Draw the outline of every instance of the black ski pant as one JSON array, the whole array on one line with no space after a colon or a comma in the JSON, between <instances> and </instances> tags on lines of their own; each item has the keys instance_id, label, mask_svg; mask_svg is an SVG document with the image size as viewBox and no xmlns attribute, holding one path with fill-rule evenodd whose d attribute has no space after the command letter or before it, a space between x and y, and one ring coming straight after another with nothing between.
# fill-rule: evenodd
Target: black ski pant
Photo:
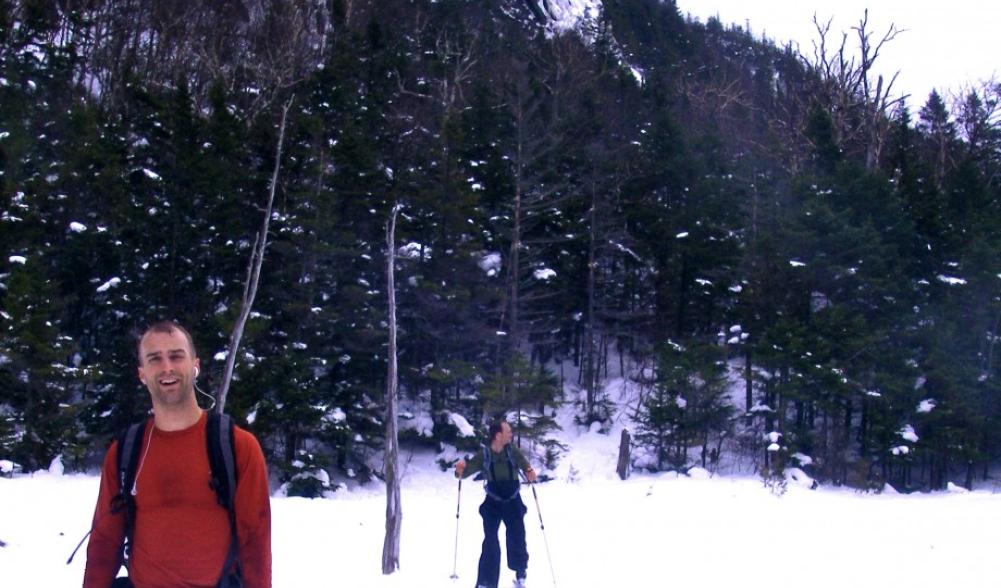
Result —
<instances>
[{"instance_id":1,"label":"black ski pant","mask_svg":"<svg viewBox=\"0 0 1001 588\"><path fill-rule=\"evenodd\" d=\"M477 586L485 586L489 588L497 588L500 571L500 547L498 536L500 522L504 522L506 533L506 551L508 568L517 572L527 570L528 556L525 537L524 515L528 511L518 494L513 499L502 501L488 496L478 509L483 520L484 538L478 569Z\"/></svg>"}]
</instances>

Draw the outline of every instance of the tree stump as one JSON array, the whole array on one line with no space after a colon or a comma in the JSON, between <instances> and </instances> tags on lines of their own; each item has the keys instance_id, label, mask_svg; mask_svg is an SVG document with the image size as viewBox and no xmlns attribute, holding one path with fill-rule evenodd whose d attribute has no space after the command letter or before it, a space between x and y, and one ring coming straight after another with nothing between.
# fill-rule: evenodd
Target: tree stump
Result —
<instances>
[{"instance_id":1,"label":"tree stump","mask_svg":"<svg viewBox=\"0 0 1001 588\"><path fill-rule=\"evenodd\" d=\"M623 429L620 440L617 468L615 468L621 480L625 480L629 477L630 471L630 435L628 429Z\"/></svg>"}]
</instances>

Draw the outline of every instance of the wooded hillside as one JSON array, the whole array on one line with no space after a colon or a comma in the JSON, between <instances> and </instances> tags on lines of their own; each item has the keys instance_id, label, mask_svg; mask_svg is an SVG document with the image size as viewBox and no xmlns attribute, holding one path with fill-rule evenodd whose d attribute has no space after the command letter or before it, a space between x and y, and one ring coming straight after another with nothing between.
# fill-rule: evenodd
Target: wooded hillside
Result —
<instances>
[{"instance_id":1,"label":"wooded hillside","mask_svg":"<svg viewBox=\"0 0 1001 588\"><path fill-rule=\"evenodd\" d=\"M285 481L309 466L367 480L370 455L381 447L387 332L385 233L392 206L403 205L396 225L399 374L403 404L432 418L433 430L408 442L463 444L450 413L478 423L485 414L519 409L527 438L553 445L550 412L568 386L579 387L582 425L613 418L602 384L612 369L642 377L649 390L636 413L639 443L656 453L650 467L684 469L725 452L744 452L766 476L811 457L810 470L824 482L934 490L952 480L972 486L1001 454L997 344L1001 319L1001 122L996 83L896 101L870 67L882 31L848 31L845 50L855 52L867 38L870 61L839 59L840 34L827 34L828 52L806 57L735 28L684 20L671 0L605 0L602 17L560 32L531 1L383 0L72 1L0 0L0 456L36 470L60 454L72 468L92 465L112 434L141 415L149 403L135 376L134 335L153 319L172 318L191 328L203 363L202 388L218 386L273 172L282 106L292 100L259 291L243 339L226 408L260 437L272 466ZM745 365L746 396L734 406L726 395L725 370Z\"/></svg>"}]
</instances>

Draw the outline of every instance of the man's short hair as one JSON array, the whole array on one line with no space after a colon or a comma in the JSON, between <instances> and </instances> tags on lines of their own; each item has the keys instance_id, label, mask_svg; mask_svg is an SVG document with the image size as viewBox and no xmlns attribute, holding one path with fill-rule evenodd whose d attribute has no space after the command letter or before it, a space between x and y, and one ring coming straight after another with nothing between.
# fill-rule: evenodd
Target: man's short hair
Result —
<instances>
[{"instance_id":1,"label":"man's short hair","mask_svg":"<svg viewBox=\"0 0 1001 588\"><path fill-rule=\"evenodd\" d=\"M136 346L137 358L140 366L143 365L143 360L141 348L142 341L147 334L155 332L160 333L171 334L177 331L181 332L187 340L192 358L198 357L191 334L183 327L174 321L168 320L161 320L151 324L141 333L136 342Z\"/></svg>"},{"instance_id":2,"label":"man's short hair","mask_svg":"<svg viewBox=\"0 0 1001 588\"><path fill-rule=\"evenodd\" d=\"M502 418L497 418L490 422L488 429L488 442L491 443L493 442L498 434L502 432L502 425L508 422Z\"/></svg>"}]
</instances>

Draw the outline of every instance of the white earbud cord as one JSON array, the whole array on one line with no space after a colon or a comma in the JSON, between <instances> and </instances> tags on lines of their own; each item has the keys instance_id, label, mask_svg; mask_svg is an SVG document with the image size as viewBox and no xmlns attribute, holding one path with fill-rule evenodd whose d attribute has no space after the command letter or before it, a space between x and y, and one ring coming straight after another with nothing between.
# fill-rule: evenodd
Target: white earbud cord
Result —
<instances>
[{"instance_id":1,"label":"white earbud cord","mask_svg":"<svg viewBox=\"0 0 1001 588\"><path fill-rule=\"evenodd\" d=\"M206 409L209 413L213 410L216 405L216 401L215 397L201 390L195 382L194 388L198 393L206 397L211 401L211 405Z\"/></svg>"},{"instance_id":2,"label":"white earbud cord","mask_svg":"<svg viewBox=\"0 0 1001 588\"><path fill-rule=\"evenodd\" d=\"M153 431L153 426L151 425L144 450L140 460L131 490L131 495L136 497L137 491L137 483L143 466L151 444Z\"/></svg>"}]
</instances>

